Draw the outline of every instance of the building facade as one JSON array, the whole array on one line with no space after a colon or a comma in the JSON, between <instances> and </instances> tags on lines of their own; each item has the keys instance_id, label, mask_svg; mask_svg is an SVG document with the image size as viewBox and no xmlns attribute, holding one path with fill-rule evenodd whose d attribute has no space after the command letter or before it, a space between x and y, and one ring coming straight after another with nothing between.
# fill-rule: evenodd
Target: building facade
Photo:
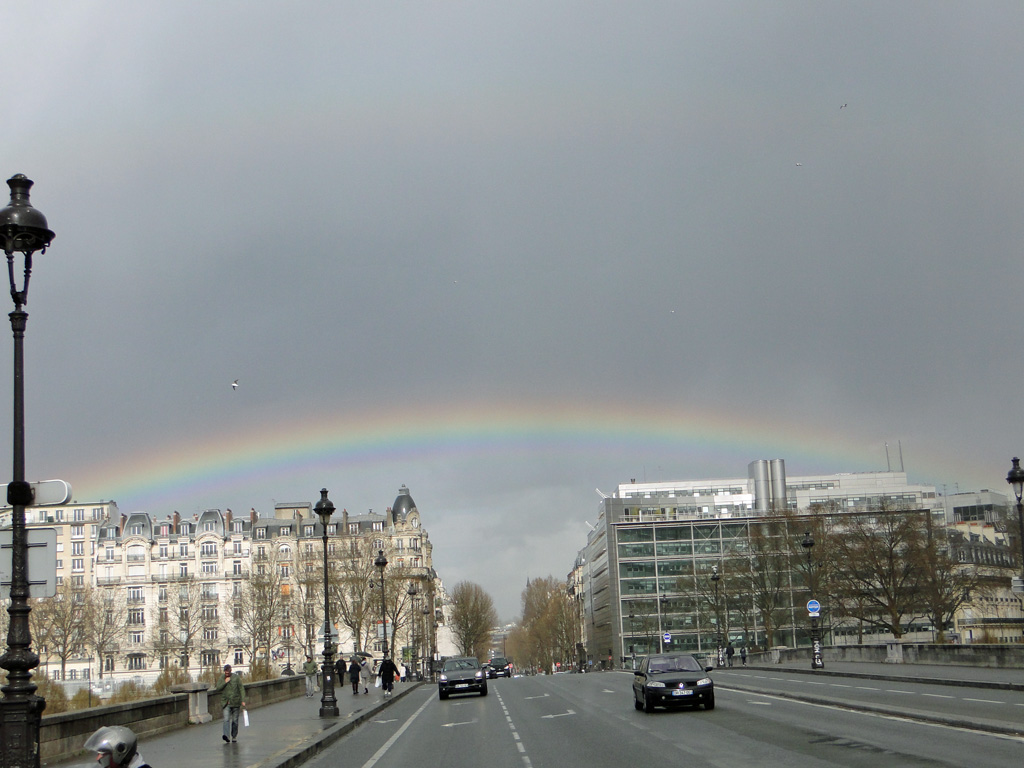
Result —
<instances>
[{"instance_id":1,"label":"building facade","mask_svg":"<svg viewBox=\"0 0 1024 768\"><path fill-rule=\"evenodd\" d=\"M97 649L83 630L78 642L65 636L59 642L78 646L58 665L53 641L35 637L32 644L41 657L40 669L53 678L138 677L150 684L168 666L186 667L191 675L229 663L244 670L257 661L274 670L299 669L306 653L318 655L323 647L324 532L311 502L277 504L271 516L209 509L186 518L176 513L159 520L144 512L122 513L114 502L27 509L27 525L57 529L57 597L82 601L83 616L91 594L101 596L108 615L123 617L123 631ZM362 585L368 587L362 636L358 637L343 623L341 609L332 605L333 635L343 654L365 649L379 657L383 650L385 625L390 652L424 671L440 645L445 647L445 592L433 567L432 544L408 488L402 485L393 505L381 513L351 514L342 509L334 515L326 531L332 595L341 596L343 561L370 559ZM389 564L384 570L389 618L381 622L380 571L371 564L376 553L384 552ZM273 611L258 625L255 601L271 605Z\"/></svg>"},{"instance_id":2,"label":"building facade","mask_svg":"<svg viewBox=\"0 0 1024 768\"><path fill-rule=\"evenodd\" d=\"M763 646L766 634L753 607L736 600L723 607L725 561L740 560L750 551L751 527L771 514L785 513L790 519L786 545L800 552L800 540L812 517L827 509L830 515L898 509L921 511L939 524L945 523L947 504L932 486L910 484L904 472L879 472L787 477L783 460L750 462L746 477L661 483L624 483L601 501L597 525L591 530L571 575L571 596L582 604L587 665L612 666L627 663L632 656L667 650L712 654L725 643ZM810 596L799 573L790 574L785 604L779 608L772 634L776 645L810 645L806 603ZM863 629L853 634L838 626L831 642L866 642ZM910 626L906 639L932 639L928 623L920 621ZM1020 633L1020 601L1000 603L1015 618ZM878 635L866 638L871 642L887 639ZM1008 557L1007 547L993 547Z\"/></svg>"}]
</instances>

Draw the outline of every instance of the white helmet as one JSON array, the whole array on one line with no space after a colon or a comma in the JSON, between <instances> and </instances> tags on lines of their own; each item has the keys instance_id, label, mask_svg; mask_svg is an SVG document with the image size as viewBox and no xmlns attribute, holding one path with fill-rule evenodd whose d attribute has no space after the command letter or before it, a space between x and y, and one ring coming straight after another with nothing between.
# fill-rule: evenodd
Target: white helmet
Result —
<instances>
[{"instance_id":1,"label":"white helmet","mask_svg":"<svg viewBox=\"0 0 1024 768\"><path fill-rule=\"evenodd\" d=\"M125 768L137 752L137 737L131 729L123 726L107 726L101 728L91 735L84 745L84 749L98 753L98 764L104 768Z\"/></svg>"}]
</instances>

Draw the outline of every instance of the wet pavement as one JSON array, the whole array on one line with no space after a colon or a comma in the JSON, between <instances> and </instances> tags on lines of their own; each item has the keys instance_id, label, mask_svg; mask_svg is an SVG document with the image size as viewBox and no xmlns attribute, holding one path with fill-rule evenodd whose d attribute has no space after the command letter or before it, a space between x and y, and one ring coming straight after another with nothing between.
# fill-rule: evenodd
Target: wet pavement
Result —
<instances>
[{"instance_id":1,"label":"wet pavement","mask_svg":"<svg viewBox=\"0 0 1024 768\"><path fill-rule=\"evenodd\" d=\"M371 688L369 694L353 695L348 687L336 693L340 716L336 718L319 718L320 693L310 699L303 696L249 710L250 727L243 727L240 719L237 743L225 743L222 738L223 724L218 710L210 723L190 726L140 740L139 751L143 758L155 768L186 766L190 768L289 768L299 765L361 723L369 719L423 683L395 683L393 695L385 700L380 689ZM95 755L84 753L76 758L57 762L42 761L43 768L95 768Z\"/></svg>"}]
</instances>

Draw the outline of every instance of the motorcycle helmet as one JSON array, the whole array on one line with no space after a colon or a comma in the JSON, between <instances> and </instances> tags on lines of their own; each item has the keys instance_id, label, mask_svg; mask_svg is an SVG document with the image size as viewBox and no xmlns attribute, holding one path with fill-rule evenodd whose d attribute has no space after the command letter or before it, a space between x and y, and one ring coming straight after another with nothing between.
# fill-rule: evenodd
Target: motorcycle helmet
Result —
<instances>
[{"instance_id":1,"label":"motorcycle helmet","mask_svg":"<svg viewBox=\"0 0 1024 768\"><path fill-rule=\"evenodd\" d=\"M91 735L84 745L84 749L98 753L97 763L103 768L125 768L136 754L137 746L137 738L133 731L123 726L104 726Z\"/></svg>"}]
</instances>

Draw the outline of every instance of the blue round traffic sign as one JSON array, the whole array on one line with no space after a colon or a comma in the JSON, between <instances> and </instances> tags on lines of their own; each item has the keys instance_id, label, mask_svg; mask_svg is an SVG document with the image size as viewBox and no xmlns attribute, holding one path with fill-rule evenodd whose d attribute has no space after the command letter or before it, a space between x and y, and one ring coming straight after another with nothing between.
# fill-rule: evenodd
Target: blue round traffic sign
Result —
<instances>
[{"instance_id":1,"label":"blue round traffic sign","mask_svg":"<svg viewBox=\"0 0 1024 768\"><path fill-rule=\"evenodd\" d=\"M813 599L808 601L807 605L807 609L809 613L815 614L820 611L820 605L819 601Z\"/></svg>"}]
</instances>

